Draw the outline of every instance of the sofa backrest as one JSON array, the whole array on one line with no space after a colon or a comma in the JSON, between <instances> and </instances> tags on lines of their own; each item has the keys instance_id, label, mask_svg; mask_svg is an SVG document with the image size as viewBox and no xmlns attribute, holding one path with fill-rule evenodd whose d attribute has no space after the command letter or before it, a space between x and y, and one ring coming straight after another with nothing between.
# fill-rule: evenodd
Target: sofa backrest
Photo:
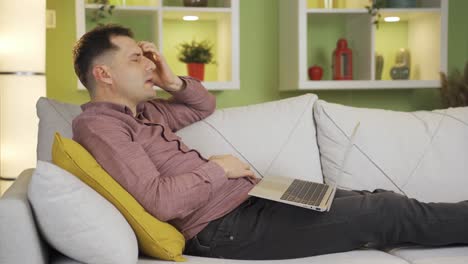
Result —
<instances>
[{"instance_id":1,"label":"sofa backrest","mask_svg":"<svg viewBox=\"0 0 468 264\"><path fill-rule=\"evenodd\" d=\"M176 132L182 139L186 145L197 150L206 158L212 155L231 154L248 163L258 176L278 175L313 180L319 182L323 181L317 144L315 126L313 118L313 106L317 99L317 95L307 94L301 96L270 102L246 106L220 109L207 118L184 128ZM40 98L37 104L37 111L39 118L39 134L37 152L39 160L50 161L52 144L55 131L68 138L72 138L72 119L82 112L79 106L60 102L47 98Z\"/></svg>"},{"instance_id":2,"label":"sofa backrest","mask_svg":"<svg viewBox=\"0 0 468 264\"><path fill-rule=\"evenodd\" d=\"M378 188L390 189L424 201L438 201L453 202L468 199L468 193L462 187L467 186L468 156L468 107L464 107L429 111L403 112L352 107L317 100L317 95L308 94L286 99L253 105L216 110L211 116L176 132L189 147L196 149L206 157L213 155L230 153L249 163L257 175L278 175L313 180L321 182L323 178L336 181L349 136L357 121L361 122L356 138L356 145L352 150L342 176L337 183L343 188L372 190ZM81 111L79 106L57 102L51 99L41 98L37 104L39 123L38 159L49 161L53 136L56 130L66 137L72 137L71 122Z\"/></svg>"},{"instance_id":3,"label":"sofa backrest","mask_svg":"<svg viewBox=\"0 0 468 264\"><path fill-rule=\"evenodd\" d=\"M71 125L74 118L82 112L80 106L61 102L51 99L42 96L37 102L36 107L37 114L39 118L39 128L38 135L37 156L37 160L52 161L51 151L54 138L55 132L59 132L62 136L70 138L72 137L72 129Z\"/></svg>"},{"instance_id":4,"label":"sofa backrest","mask_svg":"<svg viewBox=\"0 0 468 264\"><path fill-rule=\"evenodd\" d=\"M468 200L468 193L466 189L468 182L468 107L453 108L430 111L402 112L377 109L370 109L353 107L335 104L319 100L314 107L314 115L317 126L318 139L324 176L326 181L330 180L337 181L341 188L373 190L377 188L389 189L426 202L453 202ZM340 179L336 179L338 174L337 165L341 162L343 153L348 143L350 134L357 122L361 122L355 138L355 146L352 150L345 168L345 172Z\"/></svg>"},{"instance_id":5,"label":"sofa backrest","mask_svg":"<svg viewBox=\"0 0 468 264\"><path fill-rule=\"evenodd\" d=\"M307 94L305 95L259 104L216 110L212 115L201 121L184 128L177 132L188 146L197 150L206 157L213 155L231 154L248 163L254 171L258 177L263 176L267 177L273 175L312 180L318 182L323 182L313 114L313 106L317 99L317 95Z\"/></svg>"}]
</instances>

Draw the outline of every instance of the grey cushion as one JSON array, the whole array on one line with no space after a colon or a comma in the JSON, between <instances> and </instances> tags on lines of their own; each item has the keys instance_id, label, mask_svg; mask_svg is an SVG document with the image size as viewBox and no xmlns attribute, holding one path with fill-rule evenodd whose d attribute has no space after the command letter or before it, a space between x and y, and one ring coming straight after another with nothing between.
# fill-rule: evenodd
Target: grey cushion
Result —
<instances>
[{"instance_id":1,"label":"grey cushion","mask_svg":"<svg viewBox=\"0 0 468 264\"><path fill-rule=\"evenodd\" d=\"M63 137L72 138L72 129L71 125L74 118L82 112L80 106L56 101L52 99L41 97L37 102L36 107L39 120L39 128L38 137L37 156L37 160L52 161L51 150L55 132L59 132Z\"/></svg>"},{"instance_id":2,"label":"grey cushion","mask_svg":"<svg viewBox=\"0 0 468 264\"><path fill-rule=\"evenodd\" d=\"M22 172L14 183L5 193L0 200L0 263L17 263L40 264L48 263L48 246L42 240L36 228L32 210L28 201L27 196L28 185L31 179L34 169L29 169Z\"/></svg>"},{"instance_id":3,"label":"grey cushion","mask_svg":"<svg viewBox=\"0 0 468 264\"><path fill-rule=\"evenodd\" d=\"M62 253L72 258L85 263L107 264L128 264L137 262L138 254L138 246L135 234L130 226L122 215L112 204L75 176L51 163L43 161L38 161L37 166L29 186L28 197L36 216L38 226L49 243Z\"/></svg>"}]
</instances>

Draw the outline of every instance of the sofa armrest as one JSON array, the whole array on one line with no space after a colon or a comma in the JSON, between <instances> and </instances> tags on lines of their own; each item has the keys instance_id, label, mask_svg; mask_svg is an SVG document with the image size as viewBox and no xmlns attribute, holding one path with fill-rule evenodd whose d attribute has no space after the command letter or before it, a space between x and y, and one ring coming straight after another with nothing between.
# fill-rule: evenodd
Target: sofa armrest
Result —
<instances>
[{"instance_id":1,"label":"sofa armrest","mask_svg":"<svg viewBox=\"0 0 468 264\"><path fill-rule=\"evenodd\" d=\"M35 221L32 210L27 197L28 188L34 169L27 169L20 174L16 180L0 199L0 263L16 263L43 264L48 263L48 245L42 240L36 227Z\"/></svg>"}]
</instances>

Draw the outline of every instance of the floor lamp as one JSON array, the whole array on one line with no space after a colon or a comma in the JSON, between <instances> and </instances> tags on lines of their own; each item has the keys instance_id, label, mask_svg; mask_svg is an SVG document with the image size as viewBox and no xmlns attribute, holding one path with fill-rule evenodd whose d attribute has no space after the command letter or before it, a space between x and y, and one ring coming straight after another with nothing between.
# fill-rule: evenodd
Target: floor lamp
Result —
<instances>
[{"instance_id":1,"label":"floor lamp","mask_svg":"<svg viewBox=\"0 0 468 264\"><path fill-rule=\"evenodd\" d=\"M36 154L38 123L35 107L38 98L46 95L45 68L46 0L17 0L13 1L1 0L0 5L0 178L0 195L24 169L36 167Z\"/></svg>"}]
</instances>

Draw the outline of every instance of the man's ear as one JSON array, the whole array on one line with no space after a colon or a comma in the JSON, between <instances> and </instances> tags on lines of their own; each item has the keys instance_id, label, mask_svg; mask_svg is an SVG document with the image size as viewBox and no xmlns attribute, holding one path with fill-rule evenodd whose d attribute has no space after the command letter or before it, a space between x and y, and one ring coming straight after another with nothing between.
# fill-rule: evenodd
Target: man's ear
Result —
<instances>
[{"instance_id":1,"label":"man's ear","mask_svg":"<svg viewBox=\"0 0 468 264\"><path fill-rule=\"evenodd\" d=\"M112 84L113 82L111 77L110 68L105 65L94 65L92 71L92 73L97 83L98 82L102 82L108 84Z\"/></svg>"}]
</instances>

